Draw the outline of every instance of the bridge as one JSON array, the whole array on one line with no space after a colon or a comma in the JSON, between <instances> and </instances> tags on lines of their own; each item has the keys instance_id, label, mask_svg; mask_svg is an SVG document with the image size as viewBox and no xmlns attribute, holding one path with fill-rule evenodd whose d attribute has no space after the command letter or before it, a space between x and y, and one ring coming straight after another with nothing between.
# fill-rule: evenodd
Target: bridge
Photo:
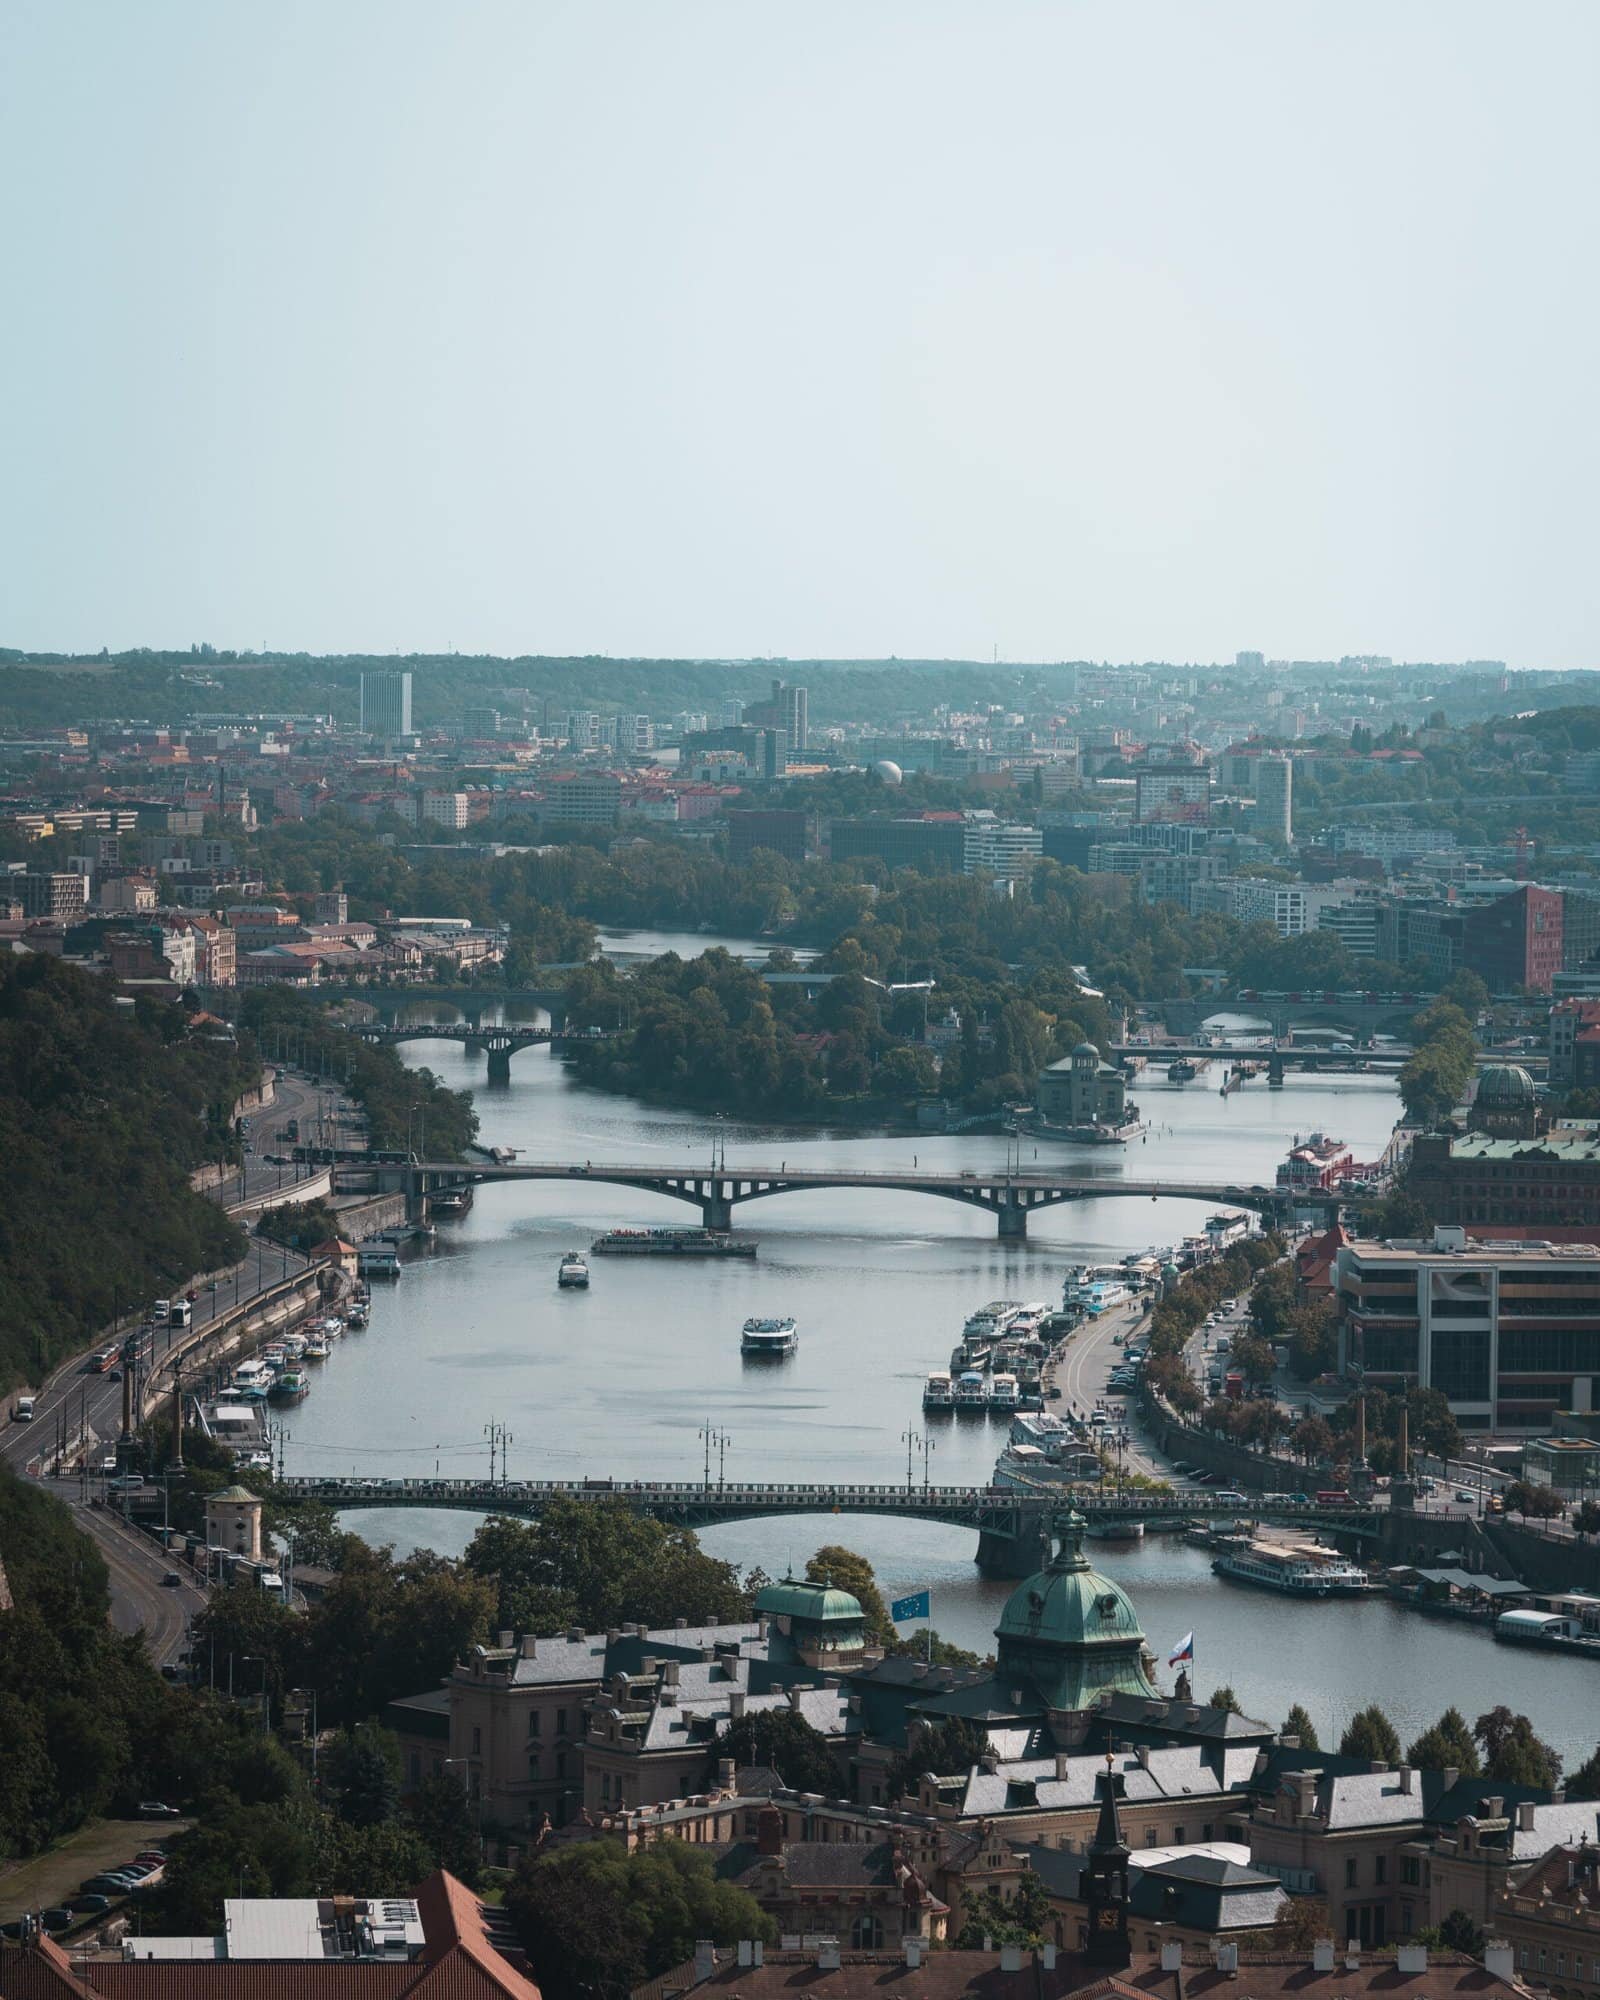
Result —
<instances>
[{"instance_id":1,"label":"bridge","mask_svg":"<svg viewBox=\"0 0 1600 2000\"><path fill-rule=\"evenodd\" d=\"M384 987L331 980L315 988L315 998L333 1002L358 1002L370 1008L381 1025L397 1025L408 1009L420 1004L452 1006L475 1028L487 1013L507 1007L545 1011L557 1032L565 1025L567 988L553 979L547 984L535 986L451 985L420 983ZM568 968L548 968L551 973Z\"/></svg>"},{"instance_id":2,"label":"bridge","mask_svg":"<svg viewBox=\"0 0 1600 2000\"><path fill-rule=\"evenodd\" d=\"M916 1519L975 1529L979 1537L977 1565L990 1574L1029 1576L1048 1558L1050 1520L1070 1504L1093 1525L1140 1524L1178 1528L1204 1521L1234 1519L1323 1528L1365 1537L1381 1534L1384 1512L1356 1501L1312 1502L1297 1494L1263 1494L1240 1500L1205 1495L1101 1492L1091 1488L1033 1486L1027 1490L918 1484L673 1482L596 1479L552 1481L352 1478L283 1478L274 1483L274 1497L340 1509L408 1507L467 1511L536 1519L554 1502L611 1500L670 1525L696 1529L748 1519L815 1514L875 1515Z\"/></svg>"},{"instance_id":3,"label":"bridge","mask_svg":"<svg viewBox=\"0 0 1600 2000\"><path fill-rule=\"evenodd\" d=\"M1285 1191L1270 1186L1223 1181L1185 1182L1050 1173L1042 1170L941 1172L897 1169L874 1171L827 1168L729 1168L725 1164L665 1166L599 1161L562 1163L412 1161L376 1161L368 1171L380 1190L404 1191L420 1213L430 1194L467 1185L507 1181L593 1181L660 1194L698 1207L706 1230L729 1232L736 1205L782 1194L829 1189L906 1192L935 1196L995 1214L1001 1240L1023 1240L1031 1213L1067 1202L1105 1198L1190 1200L1275 1214L1287 1207L1316 1206L1335 1213L1342 1197L1324 1189Z\"/></svg>"},{"instance_id":4,"label":"bridge","mask_svg":"<svg viewBox=\"0 0 1600 2000\"><path fill-rule=\"evenodd\" d=\"M488 1055L488 1077L491 1082L509 1082L511 1055L522 1049L571 1041L589 1042L615 1038L615 1031L590 1030L567 1032L561 1029L497 1023L444 1023L423 1021L394 1024L370 1023L353 1025L349 1032L367 1043L391 1046L417 1040L452 1041Z\"/></svg>"}]
</instances>

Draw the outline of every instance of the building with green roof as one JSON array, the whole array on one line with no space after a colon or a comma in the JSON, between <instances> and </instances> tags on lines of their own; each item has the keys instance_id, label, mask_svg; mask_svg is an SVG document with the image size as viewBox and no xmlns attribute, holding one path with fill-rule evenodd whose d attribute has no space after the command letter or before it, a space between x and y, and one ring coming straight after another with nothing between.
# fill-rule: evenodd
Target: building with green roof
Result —
<instances>
[{"instance_id":1,"label":"building with green roof","mask_svg":"<svg viewBox=\"0 0 1600 2000\"><path fill-rule=\"evenodd\" d=\"M865 1615L857 1598L828 1581L816 1582L791 1576L764 1586L755 1597L755 1611L766 1622L770 1657L775 1660L788 1656L812 1666L847 1668L862 1663L867 1656L868 1638Z\"/></svg>"},{"instance_id":2,"label":"building with green roof","mask_svg":"<svg viewBox=\"0 0 1600 2000\"><path fill-rule=\"evenodd\" d=\"M1013 1593L997 1626L997 1679L1031 1687L1050 1710L1083 1712L1108 1693L1160 1700L1145 1668L1146 1641L1130 1598L1115 1582L1095 1570L1083 1552L1084 1518L1072 1511L1056 1522L1057 1547L1048 1564Z\"/></svg>"}]
</instances>

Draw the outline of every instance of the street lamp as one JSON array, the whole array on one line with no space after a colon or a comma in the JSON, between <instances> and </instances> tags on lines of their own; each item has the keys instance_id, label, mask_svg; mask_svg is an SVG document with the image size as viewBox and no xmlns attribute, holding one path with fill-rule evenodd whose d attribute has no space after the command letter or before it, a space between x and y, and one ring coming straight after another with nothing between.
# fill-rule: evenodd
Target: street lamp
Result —
<instances>
[{"instance_id":1,"label":"street lamp","mask_svg":"<svg viewBox=\"0 0 1600 2000\"><path fill-rule=\"evenodd\" d=\"M447 1757L443 1760L446 1767L462 1764L468 1768L467 1793L474 1807L475 1825L480 1853L483 1846L483 1788L481 1771L482 1759L476 1752L460 1757ZM481 1767L476 1787L472 1781L471 1767L475 1763Z\"/></svg>"},{"instance_id":2,"label":"street lamp","mask_svg":"<svg viewBox=\"0 0 1600 2000\"><path fill-rule=\"evenodd\" d=\"M241 1658L247 1663L255 1662L261 1665L263 1670L260 1694L262 1708L264 1733L270 1733L270 1706L267 1689L269 1661L263 1656L242 1655Z\"/></svg>"}]
</instances>

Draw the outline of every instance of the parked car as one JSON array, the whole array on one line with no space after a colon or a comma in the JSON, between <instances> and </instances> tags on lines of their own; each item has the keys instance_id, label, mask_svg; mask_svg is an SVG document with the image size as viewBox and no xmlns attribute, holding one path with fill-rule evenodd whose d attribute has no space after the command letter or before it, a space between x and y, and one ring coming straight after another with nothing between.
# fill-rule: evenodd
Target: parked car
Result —
<instances>
[{"instance_id":1,"label":"parked car","mask_svg":"<svg viewBox=\"0 0 1600 2000\"><path fill-rule=\"evenodd\" d=\"M43 1928L48 1932L53 1933L66 1930L71 1927L75 1920L70 1908L63 1906L51 1906L42 1911L40 1921Z\"/></svg>"},{"instance_id":2,"label":"parked car","mask_svg":"<svg viewBox=\"0 0 1600 2000\"><path fill-rule=\"evenodd\" d=\"M86 1916L102 1914L111 1908L111 1899L107 1894L96 1892L81 1895L73 1900L71 1908L75 1915Z\"/></svg>"},{"instance_id":3,"label":"parked car","mask_svg":"<svg viewBox=\"0 0 1600 2000\"><path fill-rule=\"evenodd\" d=\"M158 1801L140 1801L138 1808L138 1816L143 1819L165 1819L181 1817L179 1808L169 1803Z\"/></svg>"}]
</instances>

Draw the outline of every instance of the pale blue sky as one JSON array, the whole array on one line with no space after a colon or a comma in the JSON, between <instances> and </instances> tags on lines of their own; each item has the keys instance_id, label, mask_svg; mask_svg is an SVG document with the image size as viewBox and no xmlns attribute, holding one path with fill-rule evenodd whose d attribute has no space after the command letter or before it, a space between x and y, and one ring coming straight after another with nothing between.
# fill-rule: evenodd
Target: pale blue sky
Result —
<instances>
[{"instance_id":1,"label":"pale blue sky","mask_svg":"<svg viewBox=\"0 0 1600 2000\"><path fill-rule=\"evenodd\" d=\"M1572 667L1600 660L1596 329L1600 12L1593 4L979 0L634 0L634 4L469 0L6 0L0 22L0 643L94 647L150 643L542 651L1221 658L1244 646L1300 657L1361 650Z\"/></svg>"}]
</instances>

